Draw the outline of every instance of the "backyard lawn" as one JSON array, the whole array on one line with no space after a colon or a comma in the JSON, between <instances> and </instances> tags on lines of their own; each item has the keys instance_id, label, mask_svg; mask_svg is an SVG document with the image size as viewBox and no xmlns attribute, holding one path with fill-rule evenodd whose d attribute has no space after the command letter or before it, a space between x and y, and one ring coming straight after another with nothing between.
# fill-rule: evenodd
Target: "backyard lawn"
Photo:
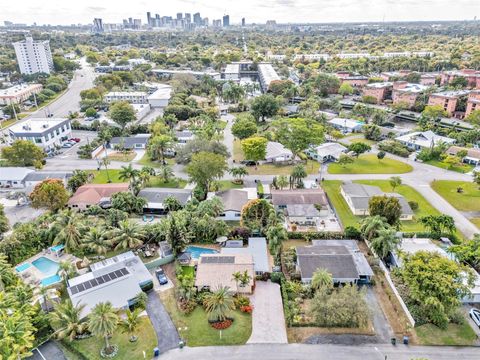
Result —
<instances>
[{"instance_id":1,"label":"backyard lawn","mask_svg":"<svg viewBox=\"0 0 480 360\"><path fill-rule=\"evenodd\" d=\"M152 177L149 182L146 186L149 187L177 188L184 188L188 182L186 180L175 178L173 178L166 183L162 178L158 177ZM92 183L97 184L104 184L108 183L108 179L106 170L102 170L98 171L94 170L90 172L93 172L94 176ZM108 174L112 183L118 183L127 182L129 181L124 181L119 178L120 169L109 169Z\"/></svg>"},{"instance_id":2,"label":"backyard lawn","mask_svg":"<svg viewBox=\"0 0 480 360\"><path fill-rule=\"evenodd\" d=\"M464 323L459 325L455 324L449 324L447 329L443 330L431 324L422 325L415 328L419 345L473 345L476 339L476 334L466 320Z\"/></svg>"},{"instance_id":3,"label":"backyard lawn","mask_svg":"<svg viewBox=\"0 0 480 360\"><path fill-rule=\"evenodd\" d=\"M357 226L362 217L353 215L349 207L340 193L340 189L341 181L333 180L331 181L324 181L322 185L334 207L344 227L349 226ZM431 205L414 189L406 185L399 185L394 191L404 196L407 201L416 201L420 207L415 212L415 218L417 218L431 214L435 215L439 215L439 212ZM388 180L360 180L354 182L380 187L383 192L393 192ZM402 226L401 230L408 232L413 232L424 231L424 227L415 220L411 221L401 221Z\"/></svg>"},{"instance_id":4,"label":"backyard lawn","mask_svg":"<svg viewBox=\"0 0 480 360\"><path fill-rule=\"evenodd\" d=\"M119 360L143 359L143 351L147 354L152 354L154 349L157 345L157 338L154 330L148 317L142 317L138 332L136 334L139 338L136 342L132 343L129 340L130 336L127 334L123 334L118 327L110 340L110 344L116 344L119 348L118 352L114 359ZM104 339L96 337L89 337L91 338L74 341L70 344L82 354L87 359L92 360L103 359L100 354L100 351L104 345Z\"/></svg>"},{"instance_id":5,"label":"backyard lawn","mask_svg":"<svg viewBox=\"0 0 480 360\"><path fill-rule=\"evenodd\" d=\"M480 193L479 186L471 182L455 181L439 180L432 182L431 186L434 190L458 210L463 211L480 211ZM462 193L457 192L458 187L463 189Z\"/></svg>"},{"instance_id":6,"label":"backyard lawn","mask_svg":"<svg viewBox=\"0 0 480 360\"><path fill-rule=\"evenodd\" d=\"M173 188L183 188L187 185L187 181L182 179L176 178L172 179L167 182L165 182L163 178L157 177L152 177L149 182L146 186L149 187Z\"/></svg>"},{"instance_id":7,"label":"backyard lawn","mask_svg":"<svg viewBox=\"0 0 480 360\"><path fill-rule=\"evenodd\" d=\"M471 171L474 167L473 165L465 164L460 164L453 166L449 167L444 163L438 160L429 160L431 161L426 161L423 163L427 164L444 169L461 173L467 173Z\"/></svg>"},{"instance_id":8,"label":"backyard lawn","mask_svg":"<svg viewBox=\"0 0 480 360\"><path fill-rule=\"evenodd\" d=\"M191 314L185 315L178 311L173 289L162 292L160 295L161 299L177 328L181 328L180 337L186 340L186 346L205 346L228 345L240 345L245 344L251 335L252 327L252 319L250 314L243 313L237 310L233 312L234 321L231 327L225 330L220 331L211 327L208 322L207 315L201 306L197 306Z\"/></svg>"},{"instance_id":9,"label":"backyard lawn","mask_svg":"<svg viewBox=\"0 0 480 360\"><path fill-rule=\"evenodd\" d=\"M328 166L328 172L331 174L398 174L411 172L413 169L411 165L386 157L380 161L375 154L364 154L355 159L354 163L345 165L341 165L337 163L333 163Z\"/></svg>"}]
</instances>

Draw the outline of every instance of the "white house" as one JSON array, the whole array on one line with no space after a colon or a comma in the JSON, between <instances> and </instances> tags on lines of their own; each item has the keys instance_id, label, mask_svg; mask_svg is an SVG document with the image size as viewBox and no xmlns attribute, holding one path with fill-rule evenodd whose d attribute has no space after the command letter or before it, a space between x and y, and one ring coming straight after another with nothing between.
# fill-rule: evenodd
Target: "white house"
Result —
<instances>
[{"instance_id":1,"label":"white house","mask_svg":"<svg viewBox=\"0 0 480 360\"><path fill-rule=\"evenodd\" d=\"M38 184L45 180L52 179L56 179L61 180L65 187L67 185L68 179L72 176L73 172L57 171L58 172L50 171L37 171L28 173L24 180L25 187L28 189L32 189Z\"/></svg>"},{"instance_id":2,"label":"white house","mask_svg":"<svg viewBox=\"0 0 480 360\"><path fill-rule=\"evenodd\" d=\"M54 70L53 58L50 50L49 40L34 41L31 36L27 36L25 40L23 41L13 43L20 71L23 74L49 73Z\"/></svg>"},{"instance_id":3,"label":"white house","mask_svg":"<svg viewBox=\"0 0 480 360\"><path fill-rule=\"evenodd\" d=\"M136 149L146 149L149 140L152 134L136 134L136 135L125 137L113 137L106 146L109 148L122 147L129 150Z\"/></svg>"},{"instance_id":4,"label":"white house","mask_svg":"<svg viewBox=\"0 0 480 360\"><path fill-rule=\"evenodd\" d=\"M304 153L312 159L316 160L321 163L332 161L338 161L340 155L347 152L347 148L339 143L327 142L315 147L309 148Z\"/></svg>"},{"instance_id":5,"label":"white house","mask_svg":"<svg viewBox=\"0 0 480 360\"><path fill-rule=\"evenodd\" d=\"M248 239L248 247L239 246L241 247L231 247L227 246L221 249L221 255L234 255L241 254L250 255L253 257L254 269L256 275L260 275L266 272L270 272L271 268L268 254L266 238L262 237L252 237Z\"/></svg>"},{"instance_id":6,"label":"white house","mask_svg":"<svg viewBox=\"0 0 480 360\"><path fill-rule=\"evenodd\" d=\"M431 148L438 145L442 143L449 144L455 144L455 139L435 134L432 130L421 132L414 132L397 137L396 140L400 142L412 150L418 150Z\"/></svg>"},{"instance_id":7,"label":"white house","mask_svg":"<svg viewBox=\"0 0 480 360\"><path fill-rule=\"evenodd\" d=\"M215 195L221 199L224 206L224 212L218 218L227 221L239 221L241 217L241 211L243 207L249 200L249 193L247 190L239 189L224 190L226 191L217 192Z\"/></svg>"},{"instance_id":8,"label":"white house","mask_svg":"<svg viewBox=\"0 0 480 360\"><path fill-rule=\"evenodd\" d=\"M123 91L125 92L110 92L105 95L104 99L106 103L110 103L118 101L125 101L132 104L146 104L148 96L146 92L139 91L135 91L129 92Z\"/></svg>"},{"instance_id":9,"label":"white house","mask_svg":"<svg viewBox=\"0 0 480 360\"><path fill-rule=\"evenodd\" d=\"M171 97L172 88L170 85L162 84L155 84L157 85L157 89L151 94L147 97L148 104L153 108L164 108L169 105L168 104Z\"/></svg>"},{"instance_id":10,"label":"white house","mask_svg":"<svg viewBox=\"0 0 480 360\"><path fill-rule=\"evenodd\" d=\"M23 188L25 185L24 180L27 176L29 174L34 172L34 170L26 168L20 167L0 167L0 187L13 188Z\"/></svg>"},{"instance_id":11,"label":"white house","mask_svg":"<svg viewBox=\"0 0 480 360\"><path fill-rule=\"evenodd\" d=\"M356 120L352 119L340 118L334 118L328 121L328 123L333 127L343 132L344 133L351 133L360 132L363 128L365 124L363 122Z\"/></svg>"},{"instance_id":12,"label":"white house","mask_svg":"<svg viewBox=\"0 0 480 360\"><path fill-rule=\"evenodd\" d=\"M17 85L4 89L0 90L0 105L18 104L22 103L28 99L31 95L39 93L43 88L41 84L20 84L22 85Z\"/></svg>"},{"instance_id":13,"label":"white house","mask_svg":"<svg viewBox=\"0 0 480 360\"><path fill-rule=\"evenodd\" d=\"M31 141L48 152L56 147L60 147L64 141L72 137L71 120L64 118L33 118L24 122L13 125L9 128L9 134L12 140L16 140L18 139Z\"/></svg>"},{"instance_id":14,"label":"white house","mask_svg":"<svg viewBox=\"0 0 480 360\"><path fill-rule=\"evenodd\" d=\"M238 81L240 78L240 64L238 63L230 63L232 64L227 64L224 71L223 72L223 76L225 80Z\"/></svg>"},{"instance_id":15,"label":"white house","mask_svg":"<svg viewBox=\"0 0 480 360\"><path fill-rule=\"evenodd\" d=\"M268 162L281 162L288 161L293 159L293 153L288 149L284 147L281 143L268 141L270 142L267 143L265 161Z\"/></svg>"}]
</instances>

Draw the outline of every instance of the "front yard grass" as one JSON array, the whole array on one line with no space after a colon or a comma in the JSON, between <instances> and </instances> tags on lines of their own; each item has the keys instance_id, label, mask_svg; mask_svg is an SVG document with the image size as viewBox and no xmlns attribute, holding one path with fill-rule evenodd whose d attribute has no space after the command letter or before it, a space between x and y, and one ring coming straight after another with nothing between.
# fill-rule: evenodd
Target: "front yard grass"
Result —
<instances>
[{"instance_id":1,"label":"front yard grass","mask_svg":"<svg viewBox=\"0 0 480 360\"><path fill-rule=\"evenodd\" d=\"M473 165L465 164L460 164L453 166L449 167L444 163L438 160L428 160L430 161L426 161L423 163L427 164L444 169L461 173L467 173L473 170L474 166Z\"/></svg>"},{"instance_id":2,"label":"front yard grass","mask_svg":"<svg viewBox=\"0 0 480 360\"><path fill-rule=\"evenodd\" d=\"M161 165L160 161L155 161L151 160L147 152L145 152L145 153L141 159L136 162L137 163L144 166L147 166L155 168L157 167L161 167ZM166 163L171 166L175 164L175 159L173 158L165 158Z\"/></svg>"},{"instance_id":3,"label":"front yard grass","mask_svg":"<svg viewBox=\"0 0 480 360\"><path fill-rule=\"evenodd\" d=\"M418 210L415 210L415 217L413 221L401 221L401 230L408 232L418 232L426 230L416 219L423 216L430 215L437 215L441 214L414 189L406 185L399 185L394 191L404 196L407 201L416 201L419 206ZM340 186L342 182L338 180L330 180L322 182L322 185L337 213L344 227L351 226L358 227L359 223L363 217L353 215L345 200L340 193ZM360 180L354 182L380 187L383 192L393 192L388 180Z\"/></svg>"},{"instance_id":4,"label":"front yard grass","mask_svg":"<svg viewBox=\"0 0 480 360\"><path fill-rule=\"evenodd\" d=\"M449 324L447 329L443 330L432 324L427 324L415 327L419 345L442 345L446 346L459 345L465 346L472 345L476 339L476 334L466 320L465 320L463 324Z\"/></svg>"},{"instance_id":5,"label":"front yard grass","mask_svg":"<svg viewBox=\"0 0 480 360\"><path fill-rule=\"evenodd\" d=\"M147 354L152 354L153 350L157 345L157 337L152 325L148 317L145 316L140 319L140 325L136 334L138 338L137 342L131 343L129 340L130 336L128 334L124 334L117 328L109 342L118 346L118 352L114 359L119 360L143 359L143 351ZM93 360L99 360L103 359L100 354L100 351L103 347L105 342L103 338L93 337L80 340L75 340L69 344L79 351L86 359Z\"/></svg>"},{"instance_id":6,"label":"front yard grass","mask_svg":"<svg viewBox=\"0 0 480 360\"><path fill-rule=\"evenodd\" d=\"M94 175L94 177L92 181L93 184L104 184L108 183L108 180L110 177L111 183L120 183L124 182L119 178L119 174L120 170L118 169L109 169L108 172L108 176L107 174L107 170L101 169L103 170L95 170L91 171Z\"/></svg>"},{"instance_id":7,"label":"front yard grass","mask_svg":"<svg viewBox=\"0 0 480 360\"><path fill-rule=\"evenodd\" d=\"M134 151L129 151L131 152L124 153L118 152L108 153L108 154L107 158L111 161L130 162L135 158L136 154Z\"/></svg>"},{"instance_id":8,"label":"front yard grass","mask_svg":"<svg viewBox=\"0 0 480 360\"><path fill-rule=\"evenodd\" d=\"M188 181L178 178L173 178L171 179L167 182L165 182L163 178L157 177L152 177L147 185L147 187L151 187L172 188L178 188L182 189L186 186L187 182Z\"/></svg>"},{"instance_id":9,"label":"front yard grass","mask_svg":"<svg viewBox=\"0 0 480 360\"><path fill-rule=\"evenodd\" d=\"M160 297L177 328L179 328L180 337L185 340L187 346L212 346L235 345L241 345L245 344L251 335L252 327L252 315L240 312L236 309L233 313L234 321L231 327L221 331L221 339L220 332L209 325L206 313L201 306L197 306L193 312L188 315L183 314L178 310L174 296L174 290L170 289L161 293Z\"/></svg>"},{"instance_id":10,"label":"front yard grass","mask_svg":"<svg viewBox=\"0 0 480 360\"><path fill-rule=\"evenodd\" d=\"M257 170L255 167L247 167L249 175L290 175L295 165L284 165L266 164L262 164L257 166ZM308 174L318 174L319 172L320 164L316 161L311 160L307 160L306 165L304 162L305 169Z\"/></svg>"},{"instance_id":11,"label":"front yard grass","mask_svg":"<svg viewBox=\"0 0 480 360\"><path fill-rule=\"evenodd\" d=\"M241 189L243 188L243 184L238 184L234 183L230 180L221 180L216 182L219 186L219 191L227 190L232 189Z\"/></svg>"},{"instance_id":12,"label":"front yard grass","mask_svg":"<svg viewBox=\"0 0 480 360\"><path fill-rule=\"evenodd\" d=\"M364 154L356 158L352 164L348 164L343 166L337 163L333 163L328 166L328 172L331 174L399 174L411 172L413 169L411 165L386 157L380 161L375 154Z\"/></svg>"},{"instance_id":13,"label":"front yard grass","mask_svg":"<svg viewBox=\"0 0 480 360\"><path fill-rule=\"evenodd\" d=\"M431 183L432 188L455 208L460 211L480 211L480 192L479 187L474 183L470 182L456 181L438 180ZM459 186L464 190L461 194L456 191Z\"/></svg>"}]
</instances>

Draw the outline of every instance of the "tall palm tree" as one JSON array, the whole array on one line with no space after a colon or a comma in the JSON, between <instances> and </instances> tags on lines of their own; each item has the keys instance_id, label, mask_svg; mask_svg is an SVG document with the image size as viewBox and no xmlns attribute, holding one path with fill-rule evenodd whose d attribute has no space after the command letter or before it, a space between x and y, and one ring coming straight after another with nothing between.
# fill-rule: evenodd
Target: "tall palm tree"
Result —
<instances>
[{"instance_id":1,"label":"tall palm tree","mask_svg":"<svg viewBox=\"0 0 480 360\"><path fill-rule=\"evenodd\" d=\"M288 237L285 228L281 225L275 225L277 226L272 226L268 228L266 235L268 240L268 244L270 252L272 255L276 256L280 253L282 246L282 242L288 239Z\"/></svg>"},{"instance_id":2,"label":"tall palm tree","mask_svg":"<svg viewBox=\"0 0 480 360\"><path fill-rule=\"evenodd\" d=\"M329 288L333 286L333 282L332 275L325 269L317 269L313 274L311 282L311 285L312 289L317 290L321 288Z\"/></svg>"},{"instance_id":3,"label":"tall palm tree","mask_svg":"<svg viewBox=\"0 0 480 360\"><path fill-rule=\"evenodd\" d=\"M303 179L307 177L307 175L308 175L304 166L300 164L298 164L292 169L291 176L294 184L300 184L300 183Z\"/></svg>"},{"instance_id":4,"label":"tall palm tree","mask_svg":"<svg viewBox=\"0 0 480 360\"><path fill-rule=\"evenodd\" d=\"M360 231L364 240L369 241L377 235L379 231L384 229L389 225L386 223L386 219L378 215L370 216L366 218L361 221Z\"/></svg>"},{"instance_id":5,"label":"tall palm tree","mask_svg":"<svg viewBox=\"0 0 480 360\"><path fill-rule=\"evenodd\" d=\"M104 157L101 161L101 166L102 164L105 168L107 176L107 182L110 183L112 182L110 177L108 169L108 165L110 164L110 159L109 161L108 157Z\"/></svg>"},{"instance_id":6,"label":"tall palm tree","mask_svg":"<svg viewBox=\"0 0 480 360\"><path fill-rule=\"evenodd\" d=\"M139 171L133 168L131 163L127 166L122 166L120 171L119 172L119 179L130 182L131 183L138 177L139 173Z\"/></svg>"},{"instance_id":7,"label":"tall palm tree","mask_svg":"<svg viewBox=\"0 0 480 360\"><path fill-rule=\"evenodd\" d=\"M126 333L130 335L130 342L134 342L138 340L138 338L135 334L135 333L138 329L140 325L140 317L141 309L137 308L133 312L129 310L126 311L126 318L121 321L119 325L123 333Z\"/></svg>"},{"instance_id":8,"label":"tall palm tree","mask_svg":"<svg viewBox=\"0 0 480 360\"><path fill-rule=\"evenodd\" d=\"M88 328L86 318L82 318L81 313L85 306L84 304L75 306L70 299L68 299L56 306L54 312L50 313L50 320L53 326L56 330L54 336L60 339L68 338L72 341L79 335L83 334Z\"/></svg>"},{"instance_id":9,"label":"tall palm tree","mask_svg":"<svg viewBox=\"0 0 480 360\"><path fill-rule=\"evenodd\" d=\"M171 167L171 166L165 164L165 165L160 166L158 173L158 175L162 178L164 182L169 182L169 180L173 177L174 173Z\"/></svg>"},{"instance_id":10,"label":"tall palm tree","mask_svg":"<svg viewBox=\"0 0 480 360\"><path fill-rule=\"evenodd\" d=\"M240 287L244 287L248 285L252 279L253 278L249 275L247 270L245 270L242 274L241 272L240 281Z\"/></svg>"},{"instance_id":11,"label":"tall palm tree","mask_svg":"<svg viewBox=\"0 0 480 360\"><path fill-rule=\"evenodd\" d=\"M386 228L378 231L378 235L371 241L370 245L374 253L382 260L386 258L389 254L395 250L400 242L400 240L397 236L395 228Z\"/></svg>"},{"instance_id":12,"label":"tall palm tree","mask_svg":"<svg viewBox=\"0 0 480 360\"><path fill-rule=\"evenodd\" d=\"M109 248L109 242L105 238L103 229L96 227L92 227L83 239L82 242L82 246L87 249L87 250L99 255L102 254L106 254Z\"/></svg>"},{"instance_id":13,"label":"tall palm tree","mask_svg":"<svg viewBox=\"0 0 480 360\"><path fill-rule=\"evenodd\" d=\"M114 245L116 243L115 250L124 249L132 249L141 246L145 237L144 233L138 224L128 220L124 220L119 223L119 227L108 232L106 236Z\"/></svg>"},{"instance_id":14,"label":"tall palm tree","mask_svg":"<svg viewBox=\"0 0 480 360\"><path fill-rule=\"evenodd\" d=\"M161 160L161 164L165 164L165 152L172 147L173 141L172 136L163 134L161 135L157 135L152 138L149 142L148 152L152 160Z\"/></svg>"},{"instance_id":15,"label":"tall palm tree","mask_svg":"<svg viewBox=\"0 0 480 360\"><path fill-rule=\"evenodd\" d=\"M234 300L232 296L229 291L229 287L219 287L216 291L206 294L203 301L203 304L210 320L213 321L224 321L227 317L231 311L235 309Z\"/></svg>"},{"instance_id":16,"label":"tall palm tree","mask_svg":"<svg viewBox=\"0 0 480 360\"><path fill-rule=\"evenodd\" d=\"M66 210L59 214L59 215L55 221L54 226L60 229L57 235L54 240L53 245L62 243L65 247L65 251L70 252L76 250L79 246L82 235L83 225L82 221L78 213L74 212L71 210Z\"/></svg>"},{"instance_id":17,"label":"tall palm tree","mask_svg":"<svg viewBox=\"0 0 480 360\"><path fill-rule=\"evenodd\" d=\"M232 280L235 282L236 286L236 292L238 295L239 291L239 284L241 280L242 276L242 273L239 271L232 273Z\"/></svg>"},{"instance_id":18,"label":"tall palm tree","mask_svg":"<svg viewBox=\"0 0 480 360\"><path fill-rule=\"evenodd\" d=\"M70 278L75 276L76 274L76 269L72 262L68 261L61 261L58 268L57 273L62 279L65 283Z\"/></svg>"},{"instance_id":19,"label":"tall palm tree","mask_svg":"<svg viewBox=\"0 0 480 360\"><path fill-rule=\"evenodd\" d=\"M244 167L233 167L228 170L228 172L237 180L242 180L243 178L244 177L248 175L248 170Z\"/></svg>"},{"instance_id":20,"label":"tall palm tree","mask_svg":"<svg viewBox=\"0 0 480 360\"><path fill-rule=\"evenodd\" d=\"M287 176L283 175L279 175L276 181L276 185L282 190L287 187L289 183L288 180Z\"/></svg>"},{"instance_id":21,"label":"tall palm tree","mask_svg":"<svg viewBox=\"0 0 480 360\"><path fill-rule=\"evenodd\" d=\"M98 303L93 309L89 317L88 326L90 332L95 336L103 337L105 340L105 346L104 350L106 354L110 354L114 351L114 347L109 343L109 336L111 336L117 327L119 322L119 318L116 311L110 302L104 303Z\"/></svg>"}]
</instances>

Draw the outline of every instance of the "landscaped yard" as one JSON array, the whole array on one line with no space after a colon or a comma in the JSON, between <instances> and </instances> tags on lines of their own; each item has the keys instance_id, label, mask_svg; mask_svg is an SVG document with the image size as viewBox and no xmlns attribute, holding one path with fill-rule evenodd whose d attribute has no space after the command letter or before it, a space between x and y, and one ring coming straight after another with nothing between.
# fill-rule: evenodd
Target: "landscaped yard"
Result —
<instances>
[{"instance_id":1,"label":"landscaped yard","mask_svg":"<svg viewBox=\"0 0 480 360\"><path fill-rule=\"evenodd\" d=\"M115 357L116 360L120 360L143 359L143 351L147 354L152 354L153 350L157 345L157 338L154 330L148 317L142 317L138 332L135 334L139 337L136 342L132 343L129 341L130 335L121 333L120 329L117 329L110 340L110 344L116 344L119 348L118 353ZM104 347L104 338L92 337L87 339L73 341L71 345L77 349L86 359L93 360L99 360L103 359L100 354L100 350Z\"/></svg>"},{"instance_id":2,"label":"landscaped yard","mask_svg":"<svg viewBox=\"0 0 480 360\"><path fill-rule=\"evenodd\" d=\"M186 186L187 182L186 180L180 179L178 178L172 179L167 182L165 182L163 178L157 177L152 177L147 185L147 187L152 187L173 188L183 188Z\"/></svg>"},{"instance_id":3,"label":"landscaped yard","mask_svg":"<svg viewBox=\"0 0 480 360\"><path fill-rule=\"evenodd\" d=\"M160 167L161 165L160 161L152 161L149 156L147 152L146 151L144 155L137 163L144 166L155 167ZM165 158L165 160L169 165L173 165L175 164L175 160L172 158Z\"/></svg>"},{"instance_id":4,"label":"landscaped yard","mask_svg":"<svg viewBox=\"0 0 480 360\"><path fill-rule=\"evenodd\" d=\"M438 160L430 160L423 163L445 169L461 173L467 173L471 171L474 167L473 165L465 164L459 164L455 166L451 166L450 168L444 163Z\"/></svg>"},{"instance_id":5,"label":"landscaped yard","mask_svg":"<svg viewBox=\"0 0 480 360\"><path fill-rule=\"evenodd\" d=\"M115 161L130 162L135 158L136 154L134 151L131 151L126 153L116 152L108 153L108 159L111 161Z\"/></svg>"},{"instance_id":6,"label":"landscaped yard","mask_svg":"<svg viewBox=\"0 0 480 360\"><path fill-rule=\"evenodd\" d=\"M245 344L251 335L252 327L252 315L244 313L237 310L233 312L234 322L230 328L220 331L215 329L210 326L207 319L207 315L201 306L197 306L191 314L185 315L178 310L174 296L173 289L161 292L160 296L176 327L180 329L180 337L186 340L187 346L204 346L227 345L240 345Z\"/></svg>"},{"instance_id":7,"label":"landscaped yard","mask_svg":"<svg viewBox=\"0 0 480 360\"><path fill-rule=\"evenodd\" d=\"M92 183L97 184L104 184L108 183L108 179L110 179L110 182L115 183L119 183L124 182L119 178L119 174L120 170L118 169L109 169L108 172L108 176L107 174L107 170L102 169L104 170L95 170L91 171L94 175L94 177L92 181Z\"/></svg>"},{"instance_id":8,"label":"landscaped yard","mask_svg":"<svg viewBox=\"0 0 480 360\"><path fill-rule=\"evenodd\" d=\"M472 345L476 339L476 334L470 326L466 320L462 325L453 324L449 324L447 329L443 330L431 324L426 324L415 328L419 344L420 345Z\"/></svg>"},{"instance_id":9,"label":"landscaped yard","mask_svg":"<svg viewBox=\"0 0 480 360\"><path fill-rule=\"evenodd\" d=\"M243 185L233 183L231 180L221 180L216 182L219 184L219 191L233 189L239 189L243 188Z\"/></svg>"},{"instance_id":10,"label":"landscaped yard","mask_svg":"<svg viewBox=\"0 0 480 360\"><path fill-rule=\"evenodd\" d=\"M324 181L322 185L334 207L344 227L349 226L358 226L358 225L362 218L361 216L354 216L340 192L341 181L333 180L329 181ZM400 185L394 191L404 196L407 201L416 201L420 207L415 212L415 217L417 218L427 215L439 215L440 213L431 205L414 189L406 185ZM393 192L388 180L360 180L355 182L369 185L378 186L385 192ZM402 226L401 230L409 232L424 231L424 227L415 220L411 221L401 221Z\"/></svg>"},{"instance_id":11,"label":"landscaped yard","mask_svg":"<svg viewBox=\"0 0 480 360\"><path fill-rule=\"evenodd\" d=\"M455 181L439 180L432 182L431 186L434 190L458 210L463 211L480 211L480 193L479 186L471 182ZM461 193L457 192L457 188L461 187L464 190Z\"/></svg>"},{"instance_id":12,"label":"landscaped yard","mask_svg":"<svg viewBox=\"0 0 480 360\"><path fill-rule=\"evenodd\" d=\"M354 163L345 165L341 165L337 163L333 163L328 166L328 172L332 174L398 174L411 172L413 169L411 165L386 157L380 161L375 154L364 154L355 159Z\"/></svg>"},{"instance_id":13,"label":"landscaped yard","mask_svg":"<svg viewBox=\"0 0 480 360\"><path fill-rule=\"evenodd\" d=\"M162 178L158 177L152 177L146 187L152 187L175 188L184 188L188 182L186 180L175 178L173 178L166 183ZM94 178L92 183L97 184L104 184L108 183L108 179L106 170L102 170L98 171L97 170L93 170ZM108 174L112 183L118 183L127 182L129 181L124 181L119 178L120 169L109 169Z\"/></svg>"}]
</instances>

